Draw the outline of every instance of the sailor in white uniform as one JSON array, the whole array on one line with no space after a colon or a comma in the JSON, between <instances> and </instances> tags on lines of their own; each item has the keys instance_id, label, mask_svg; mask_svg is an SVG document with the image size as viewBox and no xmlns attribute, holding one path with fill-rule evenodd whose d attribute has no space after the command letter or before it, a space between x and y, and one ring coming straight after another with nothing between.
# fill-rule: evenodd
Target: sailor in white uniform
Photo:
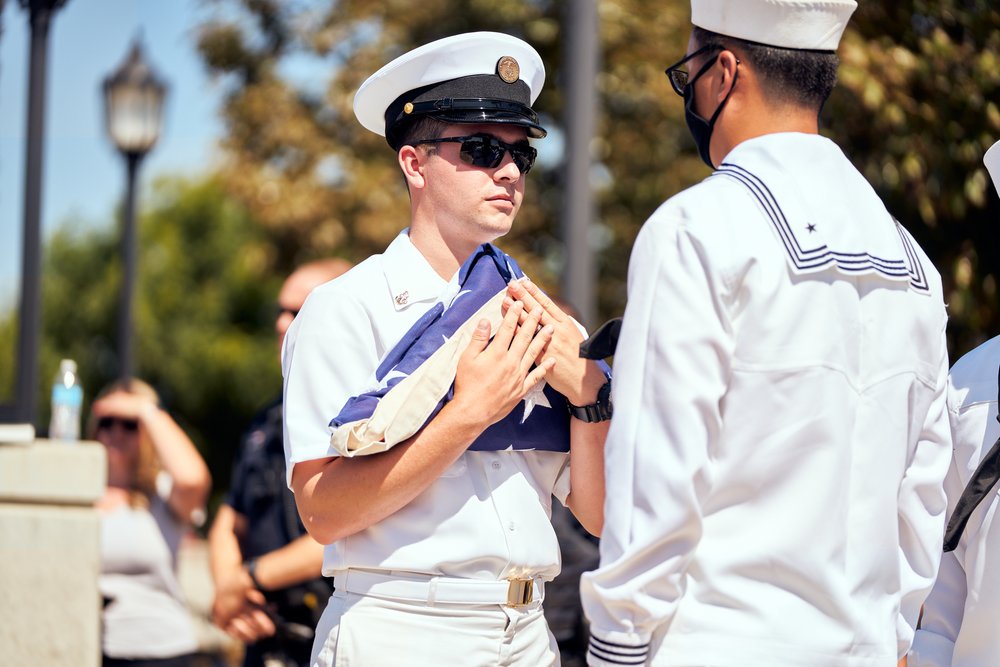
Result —
<instances>
[{"instance_id":1,"label":"sailor in white uniform","mask_svg":"<svg viewBox=\"0 0 1000 667\"><path fill-rule=\"evenodd\" d=\"M647 220L636 241L629 266L628 299L615 359L614 416L606 447L606 504L600 568L584 576L580 587L592 634L588 660L591 665L826 667L888 667L905 654L940 560L946 501L942 486L952 448L945 403L948 370L941 279L923 252L836 145L818 134L818 113L835 82L838 41L856 4L853 0L692 0L693 32L684 59L666 71L676 92L684 96L687 119L704 160L717 170L705 181L669 199Z\"/></svg>"},{"instance_id":2,"label":"sailor in white uniform","mask_svg":"<svg viewBox=\"0 0 1000 667\"><path fill-rule=\"evenodd\" d=\"M1000 523L996 515L1000 506L1000 485L983 486L983 497L971 510L961 536L954 549L944 554L937 580L925 604L921 622L908 658L908 667L994 667L1000 663ZM945 486L951 514L965 490L979 469L995 476L1000 467L997 457L1000 452L1000 422L998 418L998 387L1000 370L1000 339L998 335L956 361L950 375L949 411L954 439L954 453ZM1000 141L987 150L984 160L995 187L1000 187Z\"/></svg>"},{"instance_id":3,"label":"sailor in white uniform","mask_svg":"<svg viewBox=\"0 0 1000 667\"><path fill-rule=\"evenodd\" d=\"M596 363L578 358L582 334L576 324L530 283L510 286L509 309L489 346L490 328L477 330L458 364L453 397L414 437L382 453L348 458L332 447L329 424L350 398L368 391L381 361L445 293L454 295L456 272L481 244L490 243L510 230L524 195L526 175L536 156L527 139L546 136L532 107L545 77L537 51L520 39L497 33L468 33L433 42L397 58L367 79L355 96L355 112L363 126L385 137L395 152L411 197L411 223L385 250L311 293L287 334L283 352L286 463L304 525L325 547L323 574L334 577L335 592L317 628L312 661L317 665L555 665L560 657L541 610L544 584L560 571L559 548L549 519L553 495L567 505L590 531L600 533L603 507L603 445L610 415L608 379ZM519 449L514 441L505 450L468 451L489 426L511 414L542 378L565 398L561 416L566 441L563 450ZM535 413L552 409L550 402L534 401Z\"/></svg>"}]
</instances>

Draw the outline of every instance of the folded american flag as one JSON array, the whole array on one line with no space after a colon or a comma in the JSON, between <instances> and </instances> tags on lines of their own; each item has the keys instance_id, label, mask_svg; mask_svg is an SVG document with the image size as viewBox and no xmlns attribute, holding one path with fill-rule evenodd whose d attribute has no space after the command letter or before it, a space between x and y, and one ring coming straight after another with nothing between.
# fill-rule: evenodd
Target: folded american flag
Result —
<instances>
[{"instance_id":1,"label":"folded american flag","mask_svg":"<svg viewBox=\"0 0 1000 667\"><path fill-rule=\"evenodd\" d=\"M491 244L483 244L460 268L456 285L419 319L386 356L376 370L377 388L348 400L338 415L331 420L333 449L344 457L382 452L409 438L433 418L453 395L453 384L458 361L480 319L490 319L493 333L502 319L501 307L508 281L523 278L523 273L513 259ZM569 451L569 419L565 397L541 382L503 419L489 427L468 449L475 450L534 450Z\"/></svg>"}]
</instances>

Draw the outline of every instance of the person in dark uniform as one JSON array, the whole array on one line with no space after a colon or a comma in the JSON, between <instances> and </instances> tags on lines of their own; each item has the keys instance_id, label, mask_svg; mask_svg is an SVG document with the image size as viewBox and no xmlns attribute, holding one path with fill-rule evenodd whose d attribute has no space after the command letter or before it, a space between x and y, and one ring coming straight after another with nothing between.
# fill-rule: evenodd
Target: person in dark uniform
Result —
<instances>
[{"instance_id":1,"label":"person in dark uniform","mask_svg":"<svg viewBox=\"0 0 1000 667\"><path fill-rule=\"evenodd\" d=\"M321 577L322 547L307 534L298 515L293 496L286 485L282 436L283 405L280 398L261 410L253 419L242 440L234 462L230 489L216 516L209 534L212 575L217 588L212 611L214 624L246 644L245 667L279 665L296 666L308 664L314 628L332 590L331 580ZM311 289L345 272L351 265L344 260L322 260L301 266L286 280L278 297L279 311L275 326L280 348L285 333Z\"/></svg>"}]
</instances>

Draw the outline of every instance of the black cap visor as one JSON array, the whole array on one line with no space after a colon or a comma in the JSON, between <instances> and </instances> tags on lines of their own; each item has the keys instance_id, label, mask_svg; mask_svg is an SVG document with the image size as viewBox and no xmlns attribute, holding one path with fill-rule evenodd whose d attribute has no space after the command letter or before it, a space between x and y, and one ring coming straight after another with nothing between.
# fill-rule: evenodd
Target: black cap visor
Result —
<instances>
[{"instance_id":1,"label":"black cap visor","mask_svg":"<svg viewBox=\"0 0 1000 667\"><path fill-rule=\"evenodd\" d=\"M515 125L527 128L529 137L541 139L548 133L539 123L538 115L530 108L530 91L526 83L520 80L510 83L505 82L498 76L494 74L468 76L410 91L398 97L387 109L385 114L387 142L395 149L399 148L402 137L416 119L430 117L445 123L468 124L487 124L491 123Z\"/></svg>"},{"instance_id":2,"label":"black cap visor","mask_svg":"<svg viewBox=\"0 0 1000 667\"><path fill-rule=\"evenodd\" d=\"M546 137L547 131L538 124L538 116L531 108L515 101L476 98L474 99L444 99L425 101L408 105L403 109L397 122L408 117L428 116L443 122L464 124L485 123L493 123L512 124L529 128L529 137L538 138Z\"/></svg>"},{"instance_id":3,"label":"black cap visor","mask_svg":"<svg viewBox=\"0 0 1000 667\"><path fill-rule=\"evenodd\" d=\"M401 112L386 137L391 146L398 150L407 127L420 118L429 117L444 123L453 124L494 124L513 125L526 128L528 136L532 138L544 138L548 133L539 123L538 115L528 107L512 101L480 99L450 99L426 101L410 105L409 113Z\"/></svg>"},{"instance_id":4,"label":"black cap visor","mask_svg":"<svg viewBox=\"0 0 1000 667\"><path fill-rule=\"evenodd\" d=\"M508 124L527 128L529 138L544 138L548 132L538 124L537 116L530 118L515 113L499 111L468 111L464 112L441 113L434 115L435 119L448 123L463 124Z\"/></svg>"}]
</instances>

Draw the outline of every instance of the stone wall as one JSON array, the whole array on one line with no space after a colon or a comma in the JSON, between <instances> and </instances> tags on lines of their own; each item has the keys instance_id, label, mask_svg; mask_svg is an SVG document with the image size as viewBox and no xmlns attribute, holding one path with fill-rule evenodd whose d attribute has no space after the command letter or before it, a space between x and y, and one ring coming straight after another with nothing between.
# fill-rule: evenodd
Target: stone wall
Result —
<instances>
[{"instance_id":1,"label":"stone wall","mask_svg":"<svg viewBox=\"0 0 1000 667\"><path fill-rule=\"evenodd\" d=\"M0 654L3 664L12 667L44 665L51 667L97 667L101 660L100 637L100 596L97 585L99 570L99 518L92 504L102 495L106 482L105 448L95 442L63 443L38 440L28 444L0 444Z\"/></svg>"}]
</instances>

